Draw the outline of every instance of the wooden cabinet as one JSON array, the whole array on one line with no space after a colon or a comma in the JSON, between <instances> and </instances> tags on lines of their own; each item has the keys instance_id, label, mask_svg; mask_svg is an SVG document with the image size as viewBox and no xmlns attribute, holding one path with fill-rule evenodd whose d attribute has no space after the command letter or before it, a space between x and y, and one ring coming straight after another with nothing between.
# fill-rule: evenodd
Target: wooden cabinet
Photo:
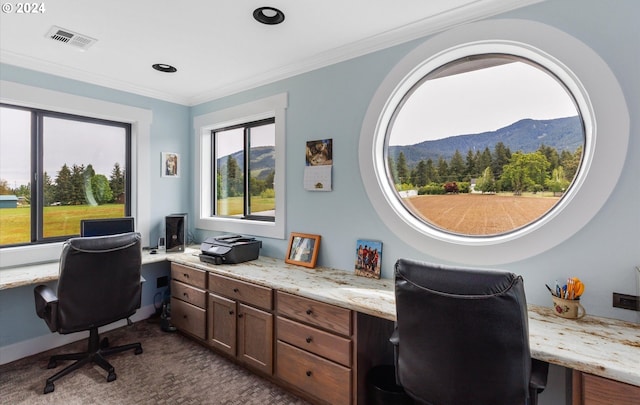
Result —
<instances>
[{"instance_id":1,"label":"wooden cabinet","mask_svg":"<svg viewBox=\"0 0 640 405\"><path fill-rule=\"evenodd\" d=\"M572 405L640 405L640 387L581 372L574 370L573 375L572 400Z\"/></svg>"},{"instance_id":2,"label":"wooden cabinet","mask_svg":"<svg viewBox=\"0 0 640 405\"><path fill-rule=\"evenodd\" d=\"M319 400L334 405L353 403L353 353L352 314L349 310L313 300L278 291L276 301L277 318L276 369L276 377Z\"/></svg>"},{"instance_id":3,"label":"wooden cabinet","mask_svg":"<svg viewBox=\"0 0 640 405\"><path fill-rule=\"evenodd\" d=\"M182 331L202 340L206 339L206 272L181 265L172 262L171 267L171 321L174 326Z\"/></svg>"},{"instance_id":4,"label":"wooden cabinet","mask_svg":"<svg viewBox=\"0 0 640 405\"><path fill-rule=\"evenodd\" d=\"M218 275L209 272L208 279L209 286L207 315L208 321L208 336L207 341L210 346L218 350L236 358L241 362L268 375L273 375L273 294L271 289Z\"/></svg>"}]
</instances>

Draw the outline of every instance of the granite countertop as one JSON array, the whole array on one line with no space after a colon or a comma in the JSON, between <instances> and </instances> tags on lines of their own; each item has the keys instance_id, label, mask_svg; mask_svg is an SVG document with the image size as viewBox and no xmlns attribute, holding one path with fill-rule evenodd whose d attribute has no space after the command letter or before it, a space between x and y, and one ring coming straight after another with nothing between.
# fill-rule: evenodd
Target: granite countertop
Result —
<instances>
[{"instance_id":1,"label":"granite countertop","mask_svg":"<svg viewBox=\"0 0 640 405\"><path fill-rule=\"evenodd\" d=\"M578 320L568 320L554 315L551 307L529 305L529 325L531 353L533 357L550 363L631 384L640 387L640 325L634 323L588 315ZM211 265L201 262L195 252L166 256L169 261L191 266L204 270L315 299L353 310L393 321L396 315L393 279L370 279L340 270L319 267L312 269L287 264L280 260L262 257L257 260L235 265Z\"/></svg>"},{"instance_id":2,"label":"granite countertop","mask_svg":"<svg viewBox=\"0 0 640 405\"><path fill-rule=\"evenodd\" d=\"M35 285L57 280L59 275L59 261L56 261L4 268L0 269L0 290L14 288L29 285ZM149 251L145 250L142 255L142 264L147 264L166 261L168 256L174 255L171 253L167 254L163 252L159 252L151 255Z\"/></svg>"},{"instance_id":3,"label":"granite countertop","mask_svg":"<svg viewBox=\"0 0 640 405\"><path fill-rule=\"evenodd\" d=\"M551 308L529 304L529 325L531 353L533 357L551 363L638 386L640 385L640 326L634 323L588 315L578 320L568 320L555 316ZM201 262L198 257L199 249L189 249L184 253L143 253L143 264L167 261L183 264L332 304L370 315L393 321L396 315L393 279L373 279L356 276L353 272L320 267L313 269L286 264L283 260L261 257L257 260L234 265L212 265ZM58 278L59 262L46 263L5 269L0 270L0 290L52 281Z\"/></svg>"}]
</instances>

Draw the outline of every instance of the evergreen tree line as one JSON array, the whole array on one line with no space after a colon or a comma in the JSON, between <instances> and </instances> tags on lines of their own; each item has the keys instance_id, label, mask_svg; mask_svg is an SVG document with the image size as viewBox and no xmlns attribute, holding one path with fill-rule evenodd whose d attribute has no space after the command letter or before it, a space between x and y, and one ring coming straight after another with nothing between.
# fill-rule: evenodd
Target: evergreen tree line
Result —
<instances>
[{"instance_id":1,"label":"evergreen tree line","mask_svg":"<svg viewBox=\"0 0 640 405\"><path fill-rule=\"evenodd\" d=\"M229 155L225 164L219 166L217 174L217 198L218 200L230 197L242 196L244 193L244 179L243 170L233 156ZM250 181L249 188L251 196L273 197L275 195L273 189L275 170L271 170L263 181L251 175L249 181Z\"/></svg>"},{"instance_id":2,"label":"evergreen tree line","mask_svg":"<svg viewBox=\"0 0 640 405\"><path fill-rule=\"evenodd\" d=\"M445 184L457 183L460 191L467 192L472 179L476 179L475 191L488 192L511 191L517 194L527 191L535 192L546 190L562 193L569 185L578 170L582 155L582 146L572 153L565 150L559 152L553 147L542 145L535 152L525 153L520 151L513 153L500 141L492 151L487 147L481 152L468 150L465 158L457 149L449 161L441 157L436 161L429 159L420 161L412 167L408 166L404 152L399 152L396 162L390 155L388 163L396 188L400 190L417 189L419 194L440 194L446 192Z\"/></svg>"},{"instance_id":3,"label":"evergreen tree line","mask_svg":"<svg viewBox=\"0 0 640 405\"><path fill-rule=\"evenodd\" d=\"M44 172L43 189L44 205L91 205L113 203L124 203L125 195L125 173L118 163L115 163L109 178L101 174L96 174L91 164L86 166L74 164L70 167L65 163L57 174L56 178L52 179L47 172ZM31 190L31 182L12 190L14 194L25 198L26 202L30 204ZM91 193L85 191L90 189Z\"/></svg>"}]
</instances>

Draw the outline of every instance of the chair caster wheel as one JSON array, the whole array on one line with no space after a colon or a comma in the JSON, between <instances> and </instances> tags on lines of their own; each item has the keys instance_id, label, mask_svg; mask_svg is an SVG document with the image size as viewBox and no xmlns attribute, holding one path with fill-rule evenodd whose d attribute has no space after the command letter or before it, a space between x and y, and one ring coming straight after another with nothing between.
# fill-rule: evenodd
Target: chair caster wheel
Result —
<instances>
[{"instance_id":1,"label":"chair caster wheel","mask_svg":"<svg viewBox=\"0 0 640 405\"><path fill-rule=\"evenodd\" d=\"M47 369L57 368L57 361L52 359L48 362ZM53 388L52 389L53 391Z\"/></svg>"},{"instance_id":2,"label":"chair caster wheel","mask_svg":"<svg viewBox=\"0 0 640 405\"><path fill-rule=\"evenodd\" d=\"M109 346L109 341L107 337L106 337L102 339L100 343L100 348L103 349L108 348Z\"/></svg>"},{"instance_id":3,"label":"chair caster wheel","mask_svg":"<svg viewBox=\"0 0 640 405\"><path fill-rule=\"evenodd\" d=\"M107 382L111 382L117 379L115 372L109 372L108 376L107 377Z\"/></svg>"},{"instance_id":4,"label":"chair caster wheel","mask_svg":"<svg viewBox=\"0 0 640 405\"><path fill-rule=\"evenodd\" d=\"M140 347L141 348L137 348L134 350L134 354L137 355L141 354L143 353L143 349Z\"/></svg>"},{"instance_id":5,"label":"chair caster wheel","mask_svg":"<svg viewBox=\"0 0 640 405\"><path fill-rule=\"evenodd\" d=\"M46 383L44 390L44 394L47 394L53 392L55 388L53 383L48 383L50 382Z\"/></svg>"}]
</instances>

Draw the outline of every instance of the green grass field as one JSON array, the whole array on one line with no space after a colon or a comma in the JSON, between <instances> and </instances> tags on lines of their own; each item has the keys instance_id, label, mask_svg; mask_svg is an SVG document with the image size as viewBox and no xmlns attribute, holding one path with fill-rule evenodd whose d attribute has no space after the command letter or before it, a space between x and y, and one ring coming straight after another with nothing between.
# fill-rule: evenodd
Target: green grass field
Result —
<instances>
[{"instance_id":1,"label":"green grass field","mask_svg":"<svg viewBox=\"0 0 640 405\"><path fill-rule=\"evenodd\" d=\"M243 197L229 197L229 198L218 200L218 212L222 215L243 215ZM251 209L253 213L258 213L264 211L275 210L275 198L264 198L257 196L253 197L251 197Z\"/></svg>"},{"instance_id":2,"label":"green grass field","mask_svg":"<svg viewBox=\"0 0 640 405\"><path fill-rule=\"evenodd\" d=\"M80 235L80 219L111 218L124 216L124 204L109 204L108 205L92 206L85 205L75 206L65 206L45 207L43 232L45 238L73 235ZM29 243L31 238L30 233L30 207L25 207L0 209L0 245ZM243 213L243 202L242 197L232 197L218 202L219 208L224 207L223 215L239 215ZM251 201L252 211L256 213L273 210L275 206L275 198L252 197Z\"/></svg>"},{"instance_id":3,"label":"green grass field","mask_svg":"<svg viewBox=\"0 0 640 405\"><path fill-rule=\"evenodd\" d=\"M108 205L92 206L85 205L77 206L66 206L44 207L43 232L45 238L70 235L80 235L80 219L109 218L124 216L124 204L108 204ZM17 208L6 208L0 209L0 245L30 243L30 226L31 222L30 213L30 207L21 207Z\"/></svg>"}]
</instances>

